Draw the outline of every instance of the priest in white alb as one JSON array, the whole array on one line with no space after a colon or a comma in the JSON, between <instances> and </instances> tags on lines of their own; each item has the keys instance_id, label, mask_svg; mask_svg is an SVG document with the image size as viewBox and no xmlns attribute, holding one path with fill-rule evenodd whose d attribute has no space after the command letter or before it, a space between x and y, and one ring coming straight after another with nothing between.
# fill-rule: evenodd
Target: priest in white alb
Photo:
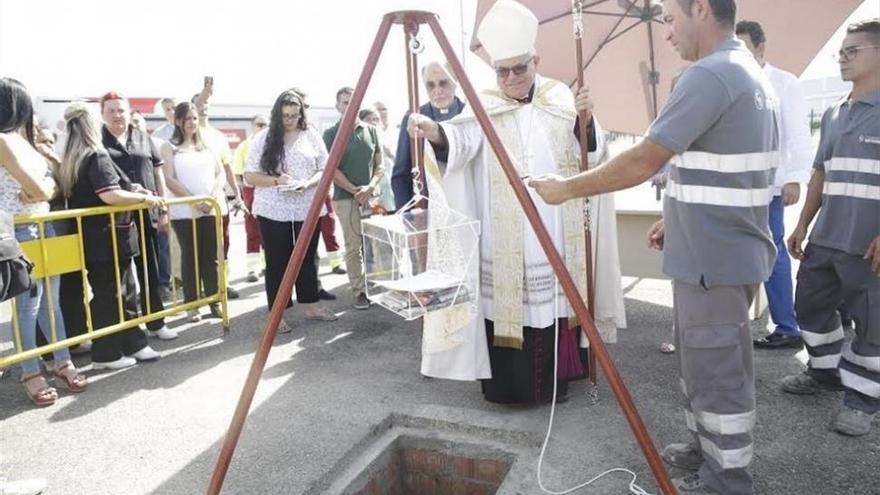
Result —
<instances>
[{"instance_id":1,"label":"priest in white alb","mask_svg":"<svg viewBox=\"0 0 880 495\"><path fill-rule=\"evenodd\" d=\"M438 124L419 114L411 115L407 126L412 137L424 137L430 142L439 165L446 201L457 209L480 220L480 308L488 344L491 378L481 380L485 400L500 403L541 403L552 399L554 354L560 353L559 397L566 395L568 381L585 377L586 349L578 349L577 320L534 233L470 107L453 120ZM568 176L579 173L578 125L588 125L590 163L598 164L607 153L603 136L588 99L577 109L572 91L563 83L537 75L540 59L534 50L538 21L531 11L513 0L498 0L485 16L476 35L492 60L498 88L481 92L480 98L520 177L553 173ZM625 326L613 196L600 196L591 198L590 215L595 267L595 321L604 341L615 342L617 329ZM541 218L573 278L583 299L587 299L584 203L573 202L551 207L530 190ZM580 122L576 115L582 110L588 114L587 122ZM589 344L582 338L581 348Z\"/></svg>"}]
</instances>

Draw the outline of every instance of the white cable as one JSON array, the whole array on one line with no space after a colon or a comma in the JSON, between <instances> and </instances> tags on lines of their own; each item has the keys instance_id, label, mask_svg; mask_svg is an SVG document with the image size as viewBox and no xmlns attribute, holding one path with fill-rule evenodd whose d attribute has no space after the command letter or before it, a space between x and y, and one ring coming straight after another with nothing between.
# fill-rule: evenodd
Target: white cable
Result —
<instances>
[{"instance_id":1,"label":"white cable","mask_svg":"<svg viewBox=\"0 0 880 495\"><path fill-rule=\"evenodd\" d=\"M629 492L633 495L652 495L640 486L636 484L637 475L633 472L624 468L613 468L605 471L584 483L562 491L553 491L546 488L543 483L541 474L544 456L547 448L552 430L555 413L558 379L559 331L558 316L554 320L556 349L554 353L554 361L553 392L548 427L538 460L537 469L537 479L540 489L545 493L551 495L565 495L581 489L590 485L596 481L609 474L615 472L622 472L633 476L628 485ZM558 278L555 278L554 289L554 315L558 308Z\"/></svg>"}]
</instances>

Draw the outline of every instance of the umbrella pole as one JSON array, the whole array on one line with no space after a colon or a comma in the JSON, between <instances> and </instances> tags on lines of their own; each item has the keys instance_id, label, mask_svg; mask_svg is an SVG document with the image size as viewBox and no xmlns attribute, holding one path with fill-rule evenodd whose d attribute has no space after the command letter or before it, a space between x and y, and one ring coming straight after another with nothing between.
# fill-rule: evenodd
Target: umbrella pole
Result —
<instances>
[{"instance_id":1,"label":"umbrella pole","mask_svg":"<svg viewBox=\"0 0 880 495\"><path fill-rule=\"evenodd\" d=\"M595 296L594 267L592 243L592 229L591 220L590 199L587 197L585 208L585 248L587 287L587 300L591 321L594 322L595 312ZM577 82L579 90L584 87L582 34L583 36L582 5L581 0L573 0L573 16L576 51ZM581 171L589 170L588 141L588 122L586 118L586 112L580 112L579 117L579 138ZM592 388L590 393L593 401L597 401L597 381L596 358L591 340L588 352L588 373Z\"/></svg>"},{"instance_id":2,"label":"umbrella pole","mask_svg":"<svg viewBox=\"0 0 880 495\"><path fill-rule=\"evenodd\" d=\"M431 16L426 19L463 90L489 145L497 157L501 166L555 273L559 279L565 294L582 324L582 329L591 341L591 348L603 370L611 390L619 404L654 476L662 493L666 495L676 495L677 493L661 460L648 431L607 349L602 341L576 286L539 215L537 209L502 143L453 49L440 26L436 16Z\"/></svg>"}]
</instances>

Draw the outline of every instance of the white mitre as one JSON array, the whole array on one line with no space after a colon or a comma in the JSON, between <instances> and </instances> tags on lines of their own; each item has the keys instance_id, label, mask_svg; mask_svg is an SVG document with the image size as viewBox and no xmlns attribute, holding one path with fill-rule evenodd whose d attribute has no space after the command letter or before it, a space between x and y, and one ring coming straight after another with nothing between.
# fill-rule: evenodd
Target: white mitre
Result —
<instances>
[{"instance_id":1,"label":"white mitre","mask_svg":"<svg viewBox=\"0 0 880 495\"><path fill-rule=\"evenodd\" d=\"M513 0L498 0L489 10L483 18L478 29L477 37L491 59L494 61L507 59L527 54L533 51L535 44L539 23L536 17L528 8Z\"/></svg>"}]
</instances>

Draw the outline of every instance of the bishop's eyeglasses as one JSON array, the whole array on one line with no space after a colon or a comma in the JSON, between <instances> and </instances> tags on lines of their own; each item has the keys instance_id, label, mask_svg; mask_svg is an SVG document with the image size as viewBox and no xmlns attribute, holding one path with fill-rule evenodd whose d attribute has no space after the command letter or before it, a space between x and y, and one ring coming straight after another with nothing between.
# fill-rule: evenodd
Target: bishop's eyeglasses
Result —
<instances>
[{"instance_id":1,"label":"bishop's eyeglasses","mask_svg":"<svg viewBox=\"0 0 880 495\"><path fill-rule=\"evenodd\" d=\"M511 72L515 75L521 75L525 73L528 69L529 64L533 61L535 57L531 55L528 59L521 63L511 67L495 67L495 71L498 78L502 79L506 79Z\"/></svg>"}]
</instances>

